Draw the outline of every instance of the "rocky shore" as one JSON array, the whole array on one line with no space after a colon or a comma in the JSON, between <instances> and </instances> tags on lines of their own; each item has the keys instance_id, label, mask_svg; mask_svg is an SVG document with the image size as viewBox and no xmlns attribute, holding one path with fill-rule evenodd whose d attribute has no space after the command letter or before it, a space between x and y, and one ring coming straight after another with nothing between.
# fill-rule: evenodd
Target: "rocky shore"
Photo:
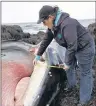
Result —
<instances>
[{"instance_id":1,"label":"rocky shore","mask_svg":"<svg viewBox=\"0 0 96 106\"><path fill-rule=\"evenodd\" d=\"M1 36L2 40L15 40L16 41L21 40L28 43L35 45L39 43L40 43L43 38L45 34L43 31L40 31L36 34L24 33L22 29L19 25L9 25L11 26L6 25L2 25L1 28ZM96 23L93 23L89 25L87 29L88 29L94 38L95 42L96 40Z\"/></svg>"},{"instance_id":2,"label":"rocky shore","mask_svg":"<svg viewBox=\"0 0 96 106\"><path fill-rule=\"evenodd\" d=\"M35 45L41 42L45 34L44 32L40 31L36 34L24 33L22 29L19 25L13 25L9 26L3 25L1 27L1 37L2 41L7 40L7 41L10 40L15 40L16 41L21 40L28 43Z\"/></svg>"}]
</instances>

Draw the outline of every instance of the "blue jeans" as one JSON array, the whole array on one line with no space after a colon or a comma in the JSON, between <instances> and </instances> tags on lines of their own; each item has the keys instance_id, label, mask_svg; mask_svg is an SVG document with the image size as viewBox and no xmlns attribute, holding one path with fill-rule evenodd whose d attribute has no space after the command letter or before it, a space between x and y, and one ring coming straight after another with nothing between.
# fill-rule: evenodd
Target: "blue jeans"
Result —
<instances>
[{"instance_id":1,"label":"blue jeans","mask_svg":"<svg viewBox=\"0 0 96 106\"><path fill-rule=\"evenodd\" d=\"M78 63L78 64L80 71L80 103L84 104L88 102L91 98L92 91L93 87L93 83L92 68L93 62L95 51L94 47L89 47L91 48L87 48L86 50L78 52L76 55L76 59L75 60L74 58L73 63L70 69L66 71L68 80L69 88L74 87L72 86L76 85L76 80L75 67L77 62L76 61L77 59Z\"/></svg>"}]
</instances>

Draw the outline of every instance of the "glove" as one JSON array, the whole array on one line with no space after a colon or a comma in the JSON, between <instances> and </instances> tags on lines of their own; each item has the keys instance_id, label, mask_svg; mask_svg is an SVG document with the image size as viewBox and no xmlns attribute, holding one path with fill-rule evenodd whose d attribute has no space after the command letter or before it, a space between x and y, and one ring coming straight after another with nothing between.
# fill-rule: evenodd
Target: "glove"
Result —
<instances>
[{"instance_id":1,"label":"glove","mask_svg":"<svg viewBox=\"0 0 96 106\"><path fill-rule=\"evenodd\" d=\"M33 65L36 65L37 64L37 60L38 62L41 58L41 56L37 55L36 55L35 59L33 61Z\"/></svg>"}]
</instances>

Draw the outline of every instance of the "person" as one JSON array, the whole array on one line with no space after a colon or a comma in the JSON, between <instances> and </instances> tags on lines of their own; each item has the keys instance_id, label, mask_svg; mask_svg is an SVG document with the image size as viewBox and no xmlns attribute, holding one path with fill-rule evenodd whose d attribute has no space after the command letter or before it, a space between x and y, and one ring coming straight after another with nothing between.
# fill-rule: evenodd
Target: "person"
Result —
<instances>
[{"instance_id":1,"label":"person","mask_svg":"<svg viewBox=\"0 0 96 106\"><path fill-rule=\"evenodd\" d=\"M76 85L76 83L75 72L74 72L77 61L80 71L80 99L78 105L78 106L82 106L86 104L91 100L91 96L93 87L93 83L92 68L95 51L95 47L94 40L87 29L82 25L75 19L70 17L70 16L68 13L60 11L59 7L57 6L53 7L48 5L45 5L40 9L39 14L39 19L37 23L39 24L39 23L43 22L44 25L48 27L48 29L43 40L42 41L36 55L35 59L33 61L34 66L40 59L42 55L45 51L49 44L51 43L52 39L55 39L58 44L66 48L65 58L64 62L65 60L64 68L67 73L69 88L71 88Z\"/></svg>"}]
</instances>

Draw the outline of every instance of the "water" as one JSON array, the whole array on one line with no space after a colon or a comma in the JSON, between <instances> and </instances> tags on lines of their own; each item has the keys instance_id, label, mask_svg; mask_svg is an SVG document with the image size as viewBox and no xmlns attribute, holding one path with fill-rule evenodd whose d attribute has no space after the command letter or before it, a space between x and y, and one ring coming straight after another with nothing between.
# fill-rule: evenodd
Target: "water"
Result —
<instances>
[{"instance_id":1,"label":"water","mask_svg":"<svg viewBox=\"0 0 96 106\"><path fill-rule=\"evenodd\" d=\"M94 19L86 19L82 20L78 20L84 27L88 27L88 25L96 22L96 20Z\"/></svg>"},{"instance_id":2,"label":"water","mask_svg":"<svg viewBox=\"0 0 96 106\"><path fill-rule=\"evenodd\" d=\"M21 23L23 24L19 24L22 28L24 32L28 32L32 34L36 34L40 31L46 32L46 28L47 29L43 24L29 23Z\"/></svg>"}]
</instances>

